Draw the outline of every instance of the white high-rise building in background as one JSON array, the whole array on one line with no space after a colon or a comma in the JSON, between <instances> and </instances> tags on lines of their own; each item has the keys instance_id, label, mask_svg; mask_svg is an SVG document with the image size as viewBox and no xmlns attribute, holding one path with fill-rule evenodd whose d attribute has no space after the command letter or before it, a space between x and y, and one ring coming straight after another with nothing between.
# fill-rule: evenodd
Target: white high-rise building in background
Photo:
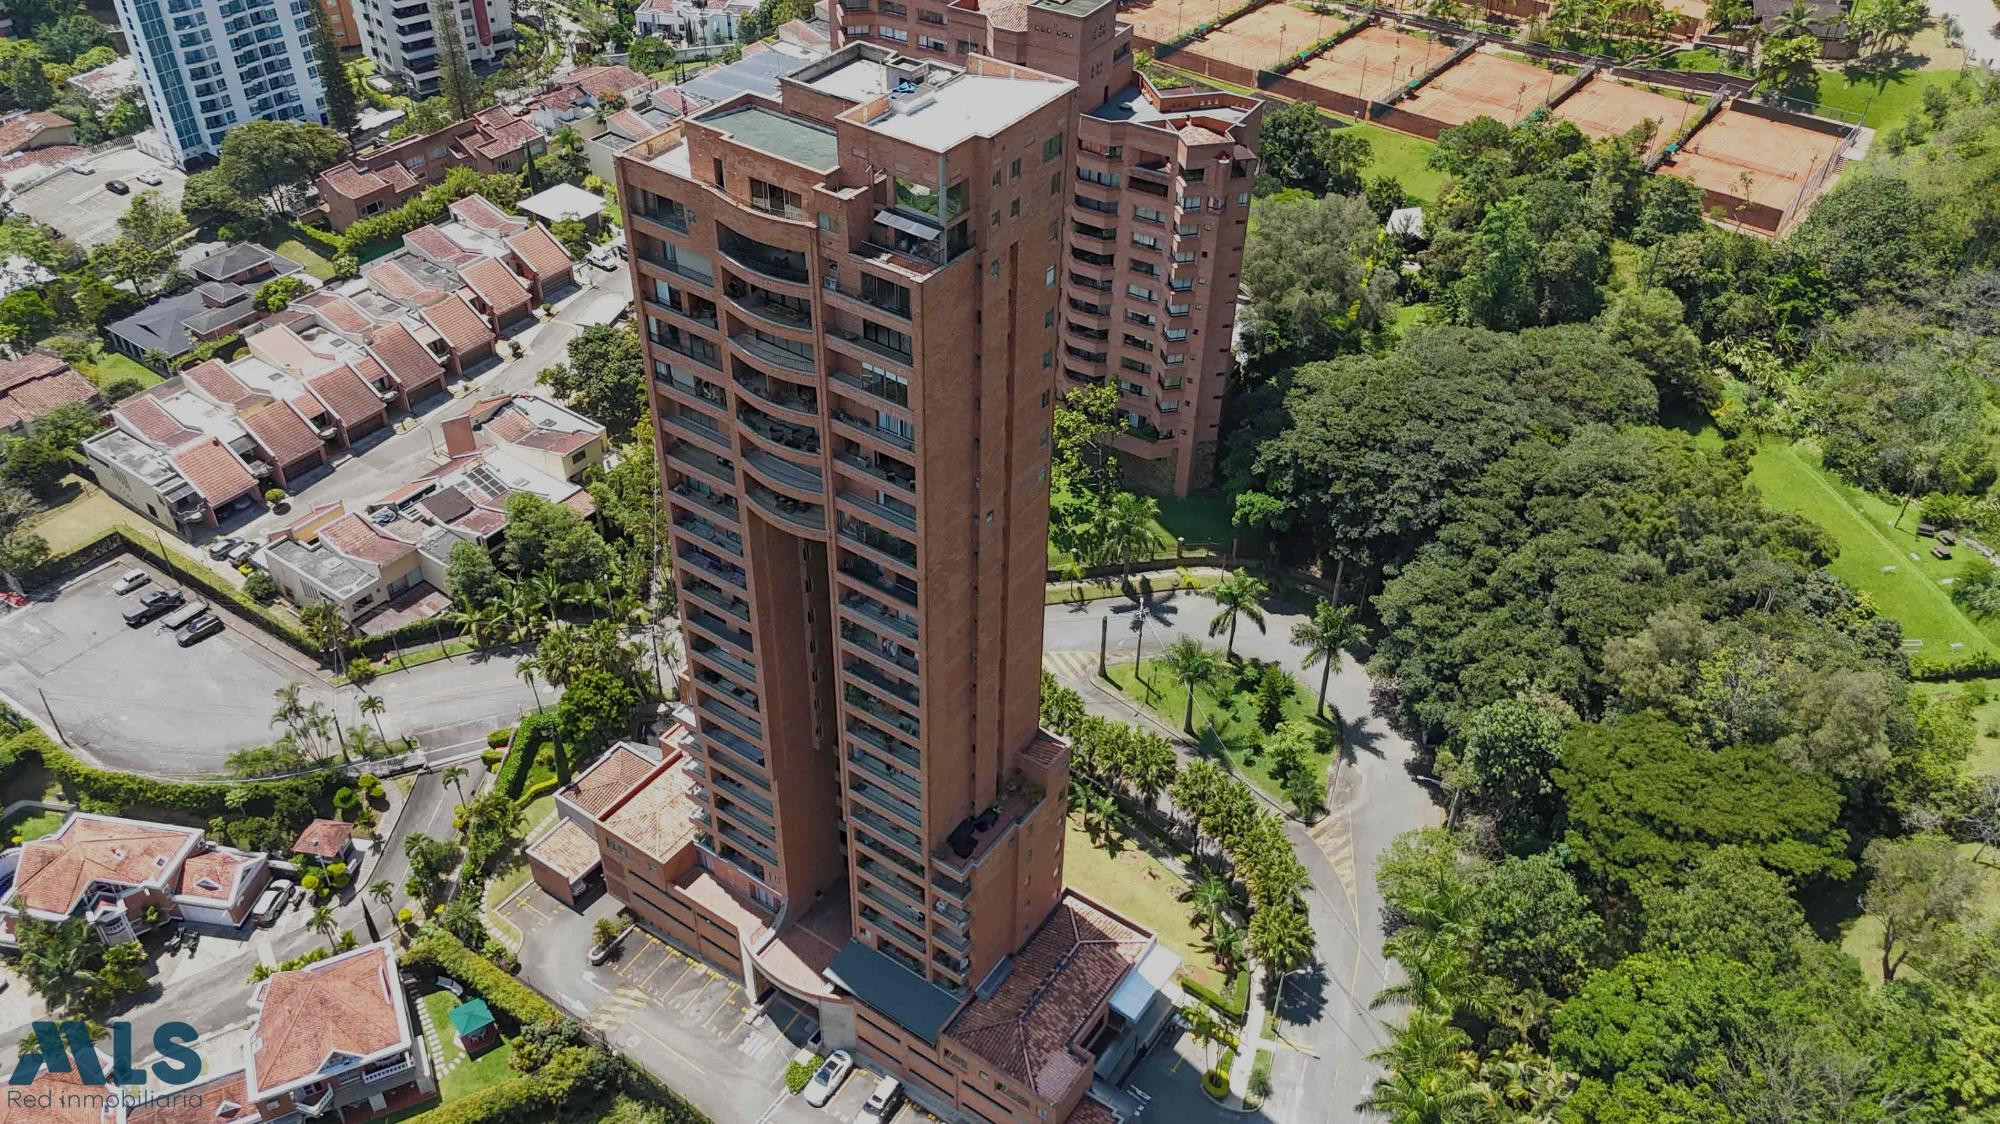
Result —
<instances>
[{"instance_id":1,"label":"white high-rise building in background","mask_svg":"<svg viewBox=\"0 0 2000 1124\"><path fill-rule=\"evenodd\" d=\"M440 82L437 45L429 0L354 0L366 55L377 63L378 73L399 79L423 97L438 93ZM512 0L455 0L468 59L480 68L498 59L514 45Z\"/></svg>"},{"instance_id":2,"label":"white high-rise building in background","mask_svg":"<svg viewBox=\"0 0 2000 1124\"><path fill-rule=\"evenodd\" d=\"M127 36L154 124L150 135L142 136L141 147L176 164L215 154L228 130L250 120L264 119L324 122L324 92L311 44L311 0L115 0L116 11Z\"/></svg>"}]
</instances>

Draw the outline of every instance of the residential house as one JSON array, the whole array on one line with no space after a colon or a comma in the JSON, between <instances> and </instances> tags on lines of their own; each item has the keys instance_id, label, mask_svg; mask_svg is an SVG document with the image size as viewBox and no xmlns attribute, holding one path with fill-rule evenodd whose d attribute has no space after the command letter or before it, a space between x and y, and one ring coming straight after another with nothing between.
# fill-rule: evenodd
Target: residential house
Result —
<instances>
[{"instance_id":1,"label":"residential house","mask_svg":"<svg viewBox=\"0 0 2000 1124\"><path fill-rule=\"evenodd\" d=\"M353 844L354 824L324 818L312 820L302 831L291 847L291 853L308 857L322 863L352 863L355 857L355 849Z\"/></svg>"},{"instance_id":2,"label":"residential house","mask_svg":"<svg viewBox=\"0 0 2000 1124\"><path fill-rule=\"evenodd\" d=\"M136 1113L128 1117L121 1090L111 1085L90 1085L73 1066L68 1072L56 1073L44 1068L23 1087L7 1089L0 1097L0 1124L138 1124L140 1118ZM99 1073L107 1075L112 1072L112 1060L98 1051ZM226 1117L201 1124L231 1124ZM164 1121L153 1121L149 1124L168 1124Z\"/></svg>"},{"instance_id":3,"label":"residential house","mask_svg":"<svg viewBox=\"0 0 2000 1124\"><path fill-rule=\"evenodd\" d=\"M635 32L640 35L669 38L696 45L725 44L738 39L741 20L757 11L758 0L643 0L635 14Z\"/></svg>"},{"instance_id":4,"label":"residential house","mask_svg":"<svg viewBox=\"0 0 2000 1124\"><path fill-rule=\"evenodd\" d=\"M477 402L465 416L447 420L443 427L447 448L465 448L468 430L474 444L505 451L509 456L545 476L579 485L587 469L602 465L609 448L604 426L546 397L528 392Z\"/></svg>"},{"instance_id":5,"label":"residential house","mask_svg":"<svg viewBox=\"0 0 2000 1124\"><path fill-rule=\"evenodd\" d=\"M19 112L0 118L0 157L11 156L20 152L55 146L76 146L75 122L52 111L40 110Z\"/></svg>"},{"instance_id":6,"label":"residential house","mask_svg":"<svg viewBox=\"0 0 2000 1124\"><path fill-rule=\"evenodd\" d=\"M315 509L268 538L262 558L267 570L285 597L300 607L321 602L333 605L343 619L367 636L440 613L450 604L442 591L451 541L440 540L430 526L394 516L381 522L347 511L344 504L334 503Z\"/></svg>"},{"instance_id":7,"label":"residential house","mask_svg":"<svg viewBox=\"0 0 2000 1124\"><path fill-rule=\"evenodd\" d=\"M181 535L198 526L211 527L254 504L279 462L297 469L306 456L292 444L297 428L278 425L280 414L259 419L279 446L270 449L234 414L175 378L120 403L109 412L111 426L85 439L81 446L98 482L105 490L165 528Z\"/></svg>"},{"instance_id":8,"label":"residential house","mask_svg":"<svg viewBox=\"0 0 2000 1124\"><path fill-rule=\"evenodd\" d=\"M360 154L319 174L316 181L321 202L333 230L342 231L360 219L394 209L427 187L440 183L450 169L465 166L483 174L517 172L546 146L540 129L524 114L508 107L494 107L431 133L409 137Z\"/></svg>"},{"instance_id":9,"label":"residential house","mask_svg":"<svg viewBox=\"0 0 2000 1124\"><path fill-rule=\"evenodd\" d=\"M84 916L100 939L109 945L134 940L160 919L168 918L232 928L242 924L270 877L269 858L209 843L201 829L75 812L53 833L0 854L0 947L13 948L21 917L53 923Z\"/></svg>"},{"instance_id":10,"label":"residential house","mask_svg":"<svg viewBox=\"0 0 2000 1124\"><path fill-rule=\"evenodd\" d=\"M184 267L199 282L194 288L160 298L132 315L104 327L113 349L138 360L155 351L174 361L187 354L197 343L224 338L263 315L253 298L257 287L269 280L301 273L302 267L288 259L257 246L237 242L188 258Z\"/></svg>"},{"instance_id":11,"label":"residential house","mask_svg":"<svg viewBox=\"0 0 2000 1124\"><path fill-rule=\"evenodd\" d=\"M57 406L75 403L95 403L100 400L97 388L57 355L38 350L14 359L0 359L0 433L19 432Z\"/></svg>"},{"instance_id":12,"label":"residential house","mask_svg":"<svg viewBox=\"0 0 2000 1124\"><path fill-rule=\"evenodd\" d=\"M584 154L590 171L607 182L615 181L616 157L640 141L656 134L676 120L706 104L674 87L662 87L652 91L641 101L630 102L623 108L608 114L600 121L594 117L586 119L577 126L579 133L585 137Z\"/></svg>"},{"instance_id":13,"label":"residential house","mask_svg":"<svg viewBox=\"0 0 2000 1124\"><path fill-rule=\"evenodd\" d=\"M245 1097L266 1119L343 1118L350 1107L371 1116L401 1111L435 1096L435 1086L420 1034L416 1031L392 947L386 942L364 946L294 970L276 973L257 985L251 1001L255 1014L245 1054Z\"/></svg>"}]
</instances>

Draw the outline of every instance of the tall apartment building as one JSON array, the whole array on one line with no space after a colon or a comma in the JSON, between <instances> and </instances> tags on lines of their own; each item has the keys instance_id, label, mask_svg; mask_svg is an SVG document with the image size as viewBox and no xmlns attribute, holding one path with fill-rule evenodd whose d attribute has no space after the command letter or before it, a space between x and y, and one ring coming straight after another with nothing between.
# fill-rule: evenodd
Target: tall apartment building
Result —
<instances>
[{"instance_id":1,"label":"tall apartment building","mask_svg":"<svg viewBox=\"0 0 2000 1124\"><path fill-rule=\"evenodd\" d=\"M1093 1058L1125 1057L1113 988L1158 948L1146 932L1061 887L1068 746L1038 728L1049 462L1077 116L1075 83L983 55L951 67L856 43L783 79L777 99L743 95L680 121L619 157L619 184L649 367L688 665L682 685L696 724L685 767L597 801L608 809L598 829L607 884L647 923L713 960L732 965L732 931L751 995L772 984L818 1007L828 1040L897 1069L933 1108L967 1120L1064 1121L1085 1102ZM690 842L658 827L680 805Z\"/></svg>"},{"instance_id":2,"label":"tall apartment building","mask_svg":"<svg viewBox=\"0 0 2000 1124\"><path fill-rule=\"evenodd\" d=\"M359 19L355 0L321 0L322 6L327 15L332 39L339 48L359 48L362 44Z\"/></svg>"},{"instance_id":3,"label":"tall apartment building","mask_svg":"<svg viewBox=\"0 0 2000 1124\"><path fill-rule=\"evenodd\" d=\"M142 88L154 122L150 135L142 134L141 145L154 155L178 164L217 153L227 131L250 120L265 119L324 122L324 91L311 44L311 0L116 0L115 7L138 67Z\"/></svg>"},{"instance_id":4,"label":"tall apartment building","mask_svg":"<svg viewBox=\"0 0 2000 1124\"><path fill-rule=\"evenodd\" d=\"M1079 85L1078 155L1065 239L1060 363L1069 386L1115 381L1121 390L1117 411L1126 428L1113 442L1133 482L1147 490L1182 495L1213 482L1221 409L1234 361L1232 340L1262 101L1221 92L1163 93L1133 71L1129 27L1117 23L1115 0L842 0L832 7L842 41L879 41L909 55L955 62L983 54L1068 78Z\"/></svg>"},{"instance_id":5,"label":"tall apartment building","mask_svg":"<svg viewBox=\"0 0 2000 1124\"><path fill-rule=\"evenodd\" d=\"M351 0L360 26L361 43L366 56L376 62L380 73L401 80L423 97L438 93L440 82L435 29L430 0ZM512 0L444 0L458 15L467 56L475 67L491 64L512 48L514 40Z\"/></svg>"}]
</instances>

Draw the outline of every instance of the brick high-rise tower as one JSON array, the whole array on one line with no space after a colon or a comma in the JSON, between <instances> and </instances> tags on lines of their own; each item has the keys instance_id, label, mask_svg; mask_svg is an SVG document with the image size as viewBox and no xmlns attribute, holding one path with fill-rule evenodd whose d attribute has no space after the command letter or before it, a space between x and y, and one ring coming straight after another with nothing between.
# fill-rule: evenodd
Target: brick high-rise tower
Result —
<instances>
[{"instance_id":1,"label":"brick high-rise tower","mask_svg":"<svg viewBox=\"0 0 2000 1124\"><path fill-rule=\"evenodd\" d=\"M980 54L1030 66L1078 83L1078 152L1064 236L1062 332L1059 360L1068 386L1115 380L1120 389L1118 416L1127 429L1113 440L1131 480L1147 490L1182 495L1213 483L1222 402L1234 363L1232 340L1262 101L1215 91L1163 93L1133 71L1129 27L1116 23L1116 0L841 0L832 7L842 42L879 42L911 55L958 63Z\"/></svg>"},{"instance_id":2,"label":"brick high-rise tower","mask_svg":"<svg viewBox=\"0 0 2000 1124\"><path fill-rule=\"evenodd\" d=\"M670 546L688 660L681 687L694 720L657 764L621 748L559 794L569 825L532 849L540 881L567 895L590 861L580 824L589 822L608 886L649 928L742 977L749 996L779 990L818 1009L827 1040L898 1071L932 1109L970 1120L1104 1120L1112 1110L1085 1099L1093 1057L1129 1059L1127 1031L1165 1019L1145 988L1112 990L1129 975L1160 979L1162 953L1147 932L1061 887L1069 748L1037 727L1052 414L1059 378L1068 225L1075 182L1076 84L987 56L947 66L856 43L783 79L776 99L746 94L684 119L620 157L618 178L656 414Z\"/></svg>"}]
</instances>

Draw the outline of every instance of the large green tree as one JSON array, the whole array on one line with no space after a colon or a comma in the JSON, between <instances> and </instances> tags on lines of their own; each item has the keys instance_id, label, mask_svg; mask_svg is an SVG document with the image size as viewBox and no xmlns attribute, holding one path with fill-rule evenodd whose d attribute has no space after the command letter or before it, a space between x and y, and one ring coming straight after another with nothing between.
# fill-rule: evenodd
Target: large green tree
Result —
<instances>
[{"instance_id":1,"label":"large green tree","mask_svg":"<svg viewBox=\"0 0 2000 1124\"><path fill-rule=\"evenodd\" d=\"M571 338L566 347L566 361L541 371L537 379L578 410L605 425L612 433L629 433L646 415L648 403L644 366L637 335L630 327L619 325L592 325Z\"/></svg>"}]
</instances>

